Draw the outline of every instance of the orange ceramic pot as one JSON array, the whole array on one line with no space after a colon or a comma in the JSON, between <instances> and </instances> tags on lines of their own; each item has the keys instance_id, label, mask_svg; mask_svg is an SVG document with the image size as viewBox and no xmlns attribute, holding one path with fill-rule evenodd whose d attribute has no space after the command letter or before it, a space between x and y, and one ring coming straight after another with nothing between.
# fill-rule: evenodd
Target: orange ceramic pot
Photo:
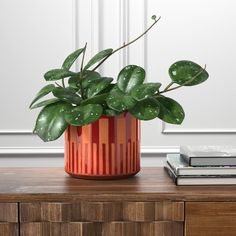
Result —
<instances>
[{"instance_id":1,"label":"orange ceramic pot","mask_svg":"<svg viewBox=\"0 0 236 236\"><path fill-rule=\"evenodd\" d=\"M139 172L140 168L140 121L135 118L128 113L123 113L122 115L115 117L102 116L97 122L84 126L69 126L65 133L65 171L72 176L80 178L93 179L115 179L128 177L134 175Z\"/></svg>"}]
</instances>

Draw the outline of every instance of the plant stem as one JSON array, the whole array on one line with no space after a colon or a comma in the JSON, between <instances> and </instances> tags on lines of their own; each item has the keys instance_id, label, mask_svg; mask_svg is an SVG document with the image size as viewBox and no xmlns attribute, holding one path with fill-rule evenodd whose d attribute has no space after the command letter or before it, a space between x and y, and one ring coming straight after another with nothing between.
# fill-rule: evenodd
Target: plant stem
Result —
<instances>
[{"instance_id":1,"label":"plant stem","mask_svg":"<svg viewBox=\"0 0 236 236\"><path fill-rule=\"evenodd\" d=\"M63 88L61 85L56 82L55 83L58 87ZM64 88L65 88L65 87L64 86Z\"/></svg>"},{"instance_id":2,"label":"plant stem","mask_svg":"<svg viewBox=\"0 0 236 236\"><path fill-rule=\"evenodd\" d=\"M171 88L169 88L165 89L157 94L157 95L167 92L174 90L189 84L190 83L195 79L202 73L206 70L206 65L203 66L205 67L194 76L192 78L181 85ZM168 84L167 88L169 86Z\"/></svg>"},{"instance_id":3,"label":"plant stem","mask_svg":"<svg viewBox=\"0 0 236 236\"><path fill-rule=\"evenodd\" d=\"M125 43L121 46L112 52L112 53L107 56L99 63L98 64L92 71L94 71L106 60L112 55L118 51L130 45L135 42L142 37L157 23L161 18L160 16L159 18L154 20L154 23L145 30L141 35L129 42L125 44Z\"/></svg>"},{"instance_id":4,"label":"plant stem","mask_svg":"<svg viewBox=\"0 0 236 236\"><path fill-rule=\"evenodd\" d=\"M64 89L65 87L65 79L63 77L62 81L62 85Z\"/></svg>"},{"instance_id":5,"label":"plant stem","mask_svg":"<svg viewBox=\"0 0 236 236\"><path fill-rule=\"evenodd\" d=\"M174 83L175 82L170 82L163 91L167 91Z\"/></svg>"},{"instance_id":6,"label":"plant stem","mask_svg":"<svg viewBox=\"0 0 236 236\"><path fill-rule=\"evenodd\" d=\"M79 79L80 89L81 97L84 98L84 92L82 87L82 83L83 71L83 67L85 55L86 50L87 46L87 41L85 44L83 53L82 58L80 70L80 74Z\"/></svg>"},{"instance_id":7,"label":"plant stem","mask_svg":"<svg viewBox=\"0 0 236 236\"><path fill-rule=\"evenodd\" d=\"M85 55L85 53L87 46L87 41L85 44L83 53L82 58L81 64L80 73L83 71L83 67Z\"/></svg>"}]
</instances>

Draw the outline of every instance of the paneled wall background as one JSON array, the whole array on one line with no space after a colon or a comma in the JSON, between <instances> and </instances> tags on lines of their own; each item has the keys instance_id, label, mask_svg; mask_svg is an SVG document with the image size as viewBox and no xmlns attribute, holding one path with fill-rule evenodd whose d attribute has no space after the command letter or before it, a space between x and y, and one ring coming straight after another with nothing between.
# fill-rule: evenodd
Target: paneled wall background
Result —
<instances>
[{"instance_id":1,"label":"paneled wall background","mask_svg":"<svg viewBox=\"0 0 236 236\"><path fill-rule=\"evenodd\" d=\"M48 69L60 66L64 58L72 51L88 43L88 57L105 48L116 48L140 34L152 23L151 16L155 14L162 17L157 26L146 36L130 47L113 56L99 71L105 75L116 78L120 69L127 64L135 64L143 66L147 71L147 81L160 82L165 85L169 82L168 75L168 67L177 60L188 59L195 61L202 65L207 64L207 69L210 74L210 79L204 84L195 87L178 89L168 95L182 104L186 112L186 118L182 126L169 125L157 120L142 123L142 143L143 165L159 165L163 163L163 154L167 152L177 152L179 145L191 144L200 145L234 145L236 130L236 101L235 97L236 85L234 66L236 59L236 27L235 14L236 4L234 0L181 0L177 1L169 0L43 0L39 1L21 0L0 0L0 71L1 75L0 92L1 106L0 113L0 166L63 166L63 138L55 142L43 143L32 131L38 111L29 111L28 106L35 93L45 84L42 76Z\"/></svg>"}]
</instances>

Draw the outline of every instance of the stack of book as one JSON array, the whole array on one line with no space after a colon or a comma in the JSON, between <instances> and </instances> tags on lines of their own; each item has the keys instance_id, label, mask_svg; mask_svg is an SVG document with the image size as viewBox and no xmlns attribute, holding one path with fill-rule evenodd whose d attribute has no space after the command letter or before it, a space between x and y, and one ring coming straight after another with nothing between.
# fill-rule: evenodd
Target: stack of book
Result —
<instances>
[{"instance_id":1,"label":"stack of book","mask_svg":"<svg viewBox=\"0 0 236 236\"><path fill-rule=\"evenodd\" d=\"M165 167L165 169L169 175L174 181L178 185L231 185L236 184L236 147L226 147L204 146L196 146L194 147L186 146L180 148L180 153L176 154L167 154L167 164Z\"/></svg>"}]
</instances>

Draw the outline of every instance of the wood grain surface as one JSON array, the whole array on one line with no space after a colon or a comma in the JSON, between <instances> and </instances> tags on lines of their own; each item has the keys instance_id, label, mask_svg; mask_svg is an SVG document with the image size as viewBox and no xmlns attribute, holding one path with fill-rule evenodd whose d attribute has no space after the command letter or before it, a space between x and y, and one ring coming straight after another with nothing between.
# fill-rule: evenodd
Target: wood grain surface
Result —
<instances>
[{"instance_id":1,"label":"wood grain surface","mask_svg":"<svg viewBox=\"0 0 236 236\"><path fill-rule=\"evenodd\" d=\"M165 172L162 167L157 168L143 168L139 174L132 178L120 180L104 181L85 180L72 178L64 172L62 168L0 168L0 202L16 202L45 201L77 201L81 200L92 201L119 201L123 200L128 201L159 201L164 200L187 201L236 201L236 186L182 186L184 187L176 186Z\"/></svg>"},{"instance_id":2,"label":"wood grain surface","mask_svg":"<svg viewBox=\"0 0 236 236\"><path fill-rule=\"evenodd\" d=\"M18 220L18 204L16 203L0 203L0 222L16 222L17 224Z\"/></svg>"},{"instance_id":3,"label":"wood grain surface","mask_svg":"<svg viewBox=\"0 0 236 236\"><path fill-rule=\"evenodd\" d=\"M22 223L20 229L20 236L82 236L183 236L183 222L169 222L165 221L159 222L147 222L143 223L137 222L121 222L117 221L115 222L98 223L86 222L55 223L48 222L44 222Z\"/></svg>"},{"instance_id":4,"label":"wood grain surface","mask_svg":"<svg viewBox=\"0 0 236 236\"><path fill-rule=\"evenodd\" d=\"M118 222L104 223L102 226L102 236L183 236L184 234L184 226L183 222L174 222L164 221L156 222L158 221L153 221L151 222Z\"/></svg>"},{"instance_id":5,"label":"wood grain surface","mask_svg":"<svg viewBox=\"0 0 236 236\"><path fill-rule=\"evenodd\" d=\"M19 236L18 225L17 223L6 223L0 222L0 235L3 236Z\"/></svg>"},{"instance_id":6,"label":"wood grain surface","mask_svg":"<svg viewBox=\"0 0 236 236\"><path fill-rule=\"evenodd\" d=\"M185 224L186 232L186 236L236 236L236 202L186 202L186 209L185 214L186 220Z\"/></svg>"},{"instance_id":7,"label":"wood grain surface","mask_svg":"<svg viewBox=\"0 0 236 236\"><path fill-rule=\"evenodd\" d=\"M112 221L118 221L122 220L122 203L120 202L82 202L81 205L81 219L85 221L101 222Z\"/></svg>"},{"instance_id":8,"label":"wood grain surface","mask_svg":"<svg viewBox=\"0 0 236 236\"><path fill-rule=\"evenodd\" d=\"M141 224L141 227L140 236L183 236L184 234L184 226L183 222L157 221L153 222L146 222Z\"/></svg>"},{"instance_id":9,"label":"wood grain surface","mask_svg":"<svg viewBox=\"0 0 236 236\"><path fill-rule=\"evenodd\" d=\"M143 222L156 221L184 221L184 202L90 202L68 203L40 203L36 202L34 203L20 203L20 222L80 222L78 221L87 222L100 222L123 221ZM181 205L183 207L178 207Z\"/></svg>"},{"instance_id":10,"label":"wood grain surface","mask_svg":"<svg viewBox=\"0 0 236 236\"><path fill-rule=\"evenodd\" d=\"M159 236L163 235L168 236L183 236L184 216L184 206L183 202L119 202L87 202L83 201L83 202L72 203L58 202L46 202L20 203L20 236L92 236L94 235L101 236Z\"/></svg>"},{"instance_id":11,"label":"wood grain surface","mask_svg":"<svg viewBox=\"0 0 236 236\"><path fill-rule=\"evenodd\" d=\"M168 236L236 236L236 186L191 186L179 187L175 185L162 168L145 168L135 177L123 180L101 181L85 180L72 178L63 172L62 168L0 168L0 236L14 236L18 235L27 236L101 236L115 235L155 236L163 235Z\"/></svg>"},{"instance_id":12,"label":"wood grain surface","mask_svg":"<svg viewBox=\"0 0 236 236\"><path fill-rule=\"evenodd\" d=\"M96 223L83 222L79 222L57 223L45 222L41 223L37 222L33 222L31 223L21 223L20 232L20 236L101 236L101 225Z\"/></svg>"},{"instance_id":13,"label":"wood grain surface","mask_svg":"<svg viewBox=\"0 0 236 236\"><path fill-rule=\"evenodd\" d=\"M81 221L81 204L79 203L68 203L62 202L64 203L52 202L54 203L46 202L38 203L40 202L35 202L33 203L20 203L20 222L72 222Z\"/></svg>"},{"instance_id":14,"label":"wood grain surface","mask_svg":"<svg viewBox=\"0 0 236 236\"><path fill-rule=\"evenodd\" d=\"M168 221L166 220L173 221L184 221L184 202L177 202L164 201L160 202L156 202L155 205L155 220L162 221L160 220Z\"/></svg>"}]
</instances>

